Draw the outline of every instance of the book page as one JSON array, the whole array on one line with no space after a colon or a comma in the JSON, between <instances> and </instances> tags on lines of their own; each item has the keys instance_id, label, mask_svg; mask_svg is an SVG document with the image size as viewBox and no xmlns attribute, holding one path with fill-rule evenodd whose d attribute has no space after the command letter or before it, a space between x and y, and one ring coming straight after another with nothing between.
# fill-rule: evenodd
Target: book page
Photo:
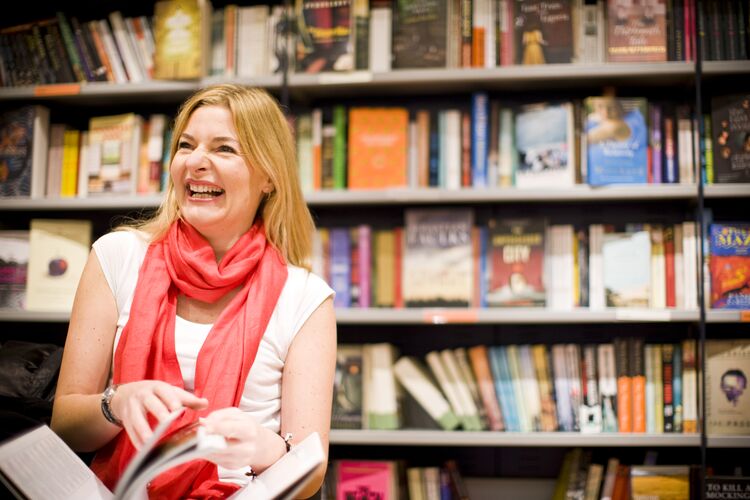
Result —
<instances>
[{"instance_id":1,"label":"book page","mask_svg":"<svg viewBox=\"0 0 750 500\"><path fill-rule=\"evenodd\" d=\"M88 499L112 499L112 494L76 454L47 426L42 426L4 444L0 449L0 478L18 498L27 498L33 500L61 500L73 498Z\"/></svg>"}]
</instances>

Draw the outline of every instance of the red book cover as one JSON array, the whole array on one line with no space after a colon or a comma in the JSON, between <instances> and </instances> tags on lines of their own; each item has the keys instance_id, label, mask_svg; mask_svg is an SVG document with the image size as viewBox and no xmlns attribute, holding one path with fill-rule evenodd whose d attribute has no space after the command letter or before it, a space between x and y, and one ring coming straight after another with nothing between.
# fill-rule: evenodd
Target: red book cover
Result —
<instances>
[{"instance_id":1,"label":"red book cover","mask_svg":"<svg viewBox=\"0 0 750 500\"><path fill-rule=\"evenodd\" d=\"M666 285L666 307L676 307L675 274L675 252L674 227L670 225L666 225L663 232L664 238L664 245Z\"/></svg>"},{"instance_id":2,"label":"red book cover","mask_svg":"<svg viewBox=\"0 0 750 500\"><path fill-rule=\"evenodd\" d=\"M393 500L397 492L393 486L396 480L395 473L395 463L387 461L378 461L366 460L362 461L342 460L336 463L336 500L347 500L358 498L385 500Z\"/></svg>"},{"instance_id":3,"label":"red book cover","mask_svg":"<svg viewBox=\"0 0 750 500\"><path fill-rule=\"evenodd\" d=\"M487 251L489 282L487 293L487 303L489 307L506 306L545 306L545 290L543 280L544 242L545 225L543 220L526 219L498 220L492 219L489 223L489 239Z\"/></svg>"}]
</instances>

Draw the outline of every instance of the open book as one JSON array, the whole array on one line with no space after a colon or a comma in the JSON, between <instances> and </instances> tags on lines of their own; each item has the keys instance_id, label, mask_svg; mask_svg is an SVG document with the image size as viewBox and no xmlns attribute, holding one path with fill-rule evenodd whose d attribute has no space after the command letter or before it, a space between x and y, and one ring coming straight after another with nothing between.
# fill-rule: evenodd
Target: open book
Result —
<instances>
[{"instance_id":1,"label":"open book","mask_svg":"<svg viewBox=\"0 0 750 500\"><path fill-rule=\"evenodd\" d=\"M124 472L113 493L109 491L79 457L48 426L41 426L0 445L0 479L17 498L33 500L78 499L107 500L132 500L146 498L145 488L149 481L161 472L186 462L207 456L226 446L223 437L206 433L204 428L196 423L191 424L163 439L163 434L181 412L173 412L169 418L159 423L152 436L136 454ZM291 498L303 488L309 476L326 458L318 433L313 433L297 445L292 450L234 494L231 499L275 500Z\"/></svg>"}]
</instances>

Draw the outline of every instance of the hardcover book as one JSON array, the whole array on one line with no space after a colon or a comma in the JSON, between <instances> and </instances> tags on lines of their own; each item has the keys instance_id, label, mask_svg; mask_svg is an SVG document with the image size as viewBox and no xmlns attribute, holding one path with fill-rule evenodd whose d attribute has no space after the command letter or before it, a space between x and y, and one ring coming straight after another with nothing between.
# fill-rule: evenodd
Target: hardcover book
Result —
<instances>
[{"instance_id":1,"label":"hardcover book","mask_svg":"<svg viewBox=\"0 0 750 500\"><path fill-rule=\"evenodd\" d=\"M349 108L348 189L374 189L407 186L407 156L409 116L406 108Z\"/></svg>"},{"instance_id":2,"label":"hardcover book","mask_svg":"<svg viewBox=\"0 0 750 500\"><path fill-rule=\"evenodd\" d=\"M711 123L713 133L712 138L714 183L739 183L750 182L750 95L746 95L718 96L713 98L711 104L712 108Z\"/></svg>"},{"instance_id":3,"label":"hardcover book","mask_svg":"<svg viewBox=\"0 0 750 500\"><path fill-rule=\"evenodd\" d=\"M709 264L711 284L711 307L721 309L750 309L750 224L741 224L711 224L709 231L710 259Z\"/></svg>"},{"instance_id":4,"label":"hardcover book","mask_svg":"<svg viewBox=\"0 0 750 500\"><path fill-rule=\"evenodd\" d=\"M447 25L447 8L448 2L437 0L414 0L406 2L402 1L394 2L392 46L393 58L393 69L446 67Z\"/></svg>"},{"instance_id":5,"label":"hardcover book","mask_svg":"<svg viewBox=\"0 0 750 500\"><path fill-rule=\"evenodd\" d=\"M25 309L25 293L27 277L27 271L30 251L29 246L29 231L20 230L16 231L10 230L0 230L0 308L17 309Z\"/></svg>"},{"instance_id":6,"label":"hardcover book","mask_svg":"<svg viewBox=\"0 0 750 500\"><path fill-rule=\"evenodd\" d=\"M448 306L469 307L473 293L473 270L471 232L473 224L473 211L469 209L406 209L406 239L402 282L404 300L407 307L443 307Z\"/></svg>"},{"instance_id":7,"label":"hardcover book","mask_svg":"<svg viewBox=\"0 0 750 500\"><path fill-rule=\"evenodd\" d=\"M515 60L516 64L528 65L572 62L574 47L572 4L571 0L556 1L542 0L513 0L515 7L513 27L514 25L516 55Z\"/></svg>"},{"instance_id":8,"label":"hardcover book","mask_svg":"<svg viewBox=\"0 0 750 500\"><path fill-rule=\"evenodd\" d=\"M586 113L585 129L588 181L590 185L600 185L624 183L635 183L644 184L648 182L648 129L646 124L647 100L640 98L588 97L584 102Z\"/></svg>"},{"instance_id":9,"label":"hardcover book","mask_svg":"<svg viewBox=\"0 0 750 500\"><path fill-rule=\"evenodd\" d=\"M13 196L39 198L44 196L46 177L49 127L49 108L37 105L32 105L0 113L0 198Z\"/></svg>"},{"instance_id":10,"label":"hardcover book","mask_svg":"<svg viewBox=\"0 0 750 500\"><path fill-rule=\"evenodd\" d=\"M317 73L323 71L349 71L354 69L355 58L354 51L354 33L352 27L352 0L296 0L295 8L297 17L298 27L296 72Z\"/></svg>"},{"instance_id":11,"label":"hardcover book","mask_svg":"<svg viewBox=\"0 0 750 500\"><path fill-rule=\"evenodd\" d=\"M709 340L706 344L706 432L710 435L750 435L750 392L748 392L748 377L750 377L750 339L739 339L735 340Z\"/></svg>"},{"instance_id":12,"label":"hardcover book","mask_svg":"<svg viewBox=\"0 0 750 500\"><path fill-rule=\"evenodd\" d=\"M92 222L88 220L66 220L32 219L30 226L30 251L26 292L26 309L36 311L49 311L70 312L78 283L89 254L91 239Z\"/></svg>"},{"instance_id":13,"label":"hardcover book","mask_svg":"<svg viewBox=\"0 0 750 500\"><path fill-rule=\"evenodd\" d=\"M543 220L525 219L504 220L490 219L489 224L489 239L487 251L489 263L487 302L488 306L544 306L546 294L543 279L544 245L545 224Z\"/></svg>"},{"instance_id":14,"label":"hardcover book","mask_svg":"<svg viewBox=\"0 0 750 500\"><path fill-rule=\"evenodd\" d=\"M667 60L667 9L665 0L653 0L646 2L634 2L630 0L607 0L607 19L608 25L607 38L607 61L612 62L655 62Z\"/></svg>"},{"instance_id":15,"label":"hardcover book","mask_svg":"<svg viewBox=\"0 0 750 500\"><path fill-rule=\"evenodd\" d=\"M539 188L546 187L563 188L572 186L575 182L573 109L570 103L557 104L542 103L522 106L516 115L515 130L517 154L516 186L520 188Z\"/></svg>"}]
</instances>

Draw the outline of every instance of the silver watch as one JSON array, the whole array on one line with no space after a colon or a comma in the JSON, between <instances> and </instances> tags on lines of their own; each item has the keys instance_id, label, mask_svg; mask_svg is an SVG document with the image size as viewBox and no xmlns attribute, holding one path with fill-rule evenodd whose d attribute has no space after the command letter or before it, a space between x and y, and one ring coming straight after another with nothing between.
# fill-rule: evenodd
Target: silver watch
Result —
<instances>
[{"instance_id":1,"label":"silver watch","mask_svg":"<svg viewBox=\"0 0 750 500\"><path fill-rule=\"evenodd\" d=\"M107 421L118 426L122 427L122 421L117 418L112 411L111 406L111 401L117 389L118 385L109 385L102 394L101 401L101 409L104 416Z\"/></svg>"}]
</instances>

